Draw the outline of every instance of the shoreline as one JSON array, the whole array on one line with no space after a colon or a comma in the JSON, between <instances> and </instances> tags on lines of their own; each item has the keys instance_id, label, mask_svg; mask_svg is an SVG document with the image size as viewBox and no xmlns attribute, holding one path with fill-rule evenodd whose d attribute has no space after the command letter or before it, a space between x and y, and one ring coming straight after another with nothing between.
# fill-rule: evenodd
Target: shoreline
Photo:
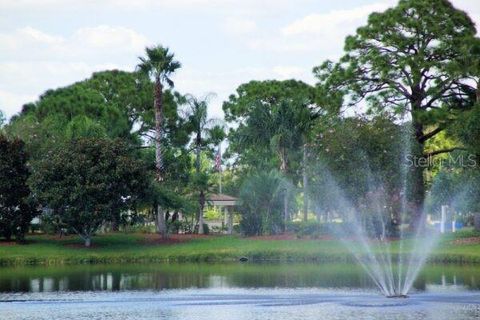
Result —
<instances>
[{"instance_id":1,"label":"shoreline","mask_svg":"<svg viewBox=\"0 0 480 320\"><path fill-rule=\"evenodd\" d=\"M0 267L31 265L69 265L102 264L193 263L203 262L208 263L235 262L242 263L242 260L250 262L305 263L356 263L355 259L348 249L338 240L315 240L303 239L277 240L246 238L235 236L219 236L215 235L200 237L175 236L171 241L164 241L154 235L136 233L132 234L118 233L97 235L93 240L93 247L87 248L81 246L81 242L75 235L61 238L43 235L37 235L27 238L28 244L0 243ZM449 235L441 238L437 246L426 261L431 264L480 264L480 237L470 237L459 233L458 235ZM391 252L395 255L398 251L393 242ZM478 241L464 241L460 239L478 239Z\"/></svg>"}]
</instances>

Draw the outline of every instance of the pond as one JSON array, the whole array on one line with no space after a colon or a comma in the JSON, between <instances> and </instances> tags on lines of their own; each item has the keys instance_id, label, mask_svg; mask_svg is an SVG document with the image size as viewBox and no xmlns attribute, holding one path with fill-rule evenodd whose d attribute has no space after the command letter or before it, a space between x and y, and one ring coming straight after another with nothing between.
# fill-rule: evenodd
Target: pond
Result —
<instances>
[{"instance_id":1,"label":"pond","mask_svg":"<svg viewBox=\"0 0 480 320\"><path fill-rule=\"evenodd\" d=\"M73 266L0 268L0 320L32 319L36 320L71 319L246 319L348 319L353 318L386 319L480 319L480 268L475 266L432 265L426 266L414 284L414 289L408 299L388 299L379 295L374 285L361 268L355 265L323 264L271 264L232 263L228 264L165 264L143 265L79 265Z\"/></svg>"}]
</instances>

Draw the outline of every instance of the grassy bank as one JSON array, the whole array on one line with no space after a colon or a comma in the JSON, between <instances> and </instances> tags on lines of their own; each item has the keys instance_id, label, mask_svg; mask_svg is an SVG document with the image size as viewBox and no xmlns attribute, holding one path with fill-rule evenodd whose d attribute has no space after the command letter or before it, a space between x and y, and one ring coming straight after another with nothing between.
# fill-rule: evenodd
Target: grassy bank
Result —
<instances>
[{"instance_id":1,"label":"grassy bank","mask_svg":"<svg viewBox=\"0 0 480 320\"><path fill-rule=\"evenodd\" d=\"M0 243L0 265L49 264L113 263L181 262L224 261L235 261L242 257L246 257L250 260L271 260L307 262L350 262L354 259L343 244L335 240L307 240L293 239L283 240L244 238L232 236L213 236L164 242L154 236L147 236L143 234L112 234L100 235L94 238L94 246L90 248L81 247L81 241L76 237L59 238L48 236L30 236L28 245L20 245L9 243ZM428 260L432 262L451 263L480 263L480 234L468 231L442 237ZM392 251L398 251L398 243L392 242ZM411 244L406 243L403 250L411 250ZM350 246L358 245L353 241Z\"/></svg>"}]
</instances>

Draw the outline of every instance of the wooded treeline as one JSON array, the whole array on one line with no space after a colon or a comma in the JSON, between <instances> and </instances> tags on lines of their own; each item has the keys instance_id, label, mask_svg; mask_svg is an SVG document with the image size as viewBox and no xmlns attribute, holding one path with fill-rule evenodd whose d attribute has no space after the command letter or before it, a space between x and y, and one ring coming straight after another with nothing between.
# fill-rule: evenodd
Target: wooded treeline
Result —
<instances>
[{"instance_id":1,"label":"wooded treeline","mask_svg":"<svg viewBox=\"0 0 480 320\"><path fill-rule=\"evenodd\" d=\"M455 8L446 0L401 0L396 7L369 16L368 23L346 39L344 55L336 61L326 61L312 70L318 82L312 85L296 80L253 80L238 87L223 104L224 120L210 118L207 113L210 96L198 97L176 91L171 77L182 67L170 50L160 45L148 48L134 72L111 70L94 73L90 78L63 88L48 90L35 102L24 105L21 112L7 122L0 115L0 232L9 239L13 234L21 241L30 221L43 208L42 219L57 229L67 229L80 234L88 246L94 233L107 224L113 230L154 220L157 232L165 236L176 231L205 233L204 214L207 196L218 191L218 176L222 174L223 192L239 198L240 231L246 235L279 233L288 229L293 220L327 222L332 215L342 216L341 198L367 215L373 204L383 203L391 224L418 223L423 211L436 212L440 204L448 204L463 213L479 211L480 179L479 161L480 147L480 43L474 23L466 13ZM227 148L223 155L220 174L216 158L221 141Z\"/></svg>"}]
</instances>

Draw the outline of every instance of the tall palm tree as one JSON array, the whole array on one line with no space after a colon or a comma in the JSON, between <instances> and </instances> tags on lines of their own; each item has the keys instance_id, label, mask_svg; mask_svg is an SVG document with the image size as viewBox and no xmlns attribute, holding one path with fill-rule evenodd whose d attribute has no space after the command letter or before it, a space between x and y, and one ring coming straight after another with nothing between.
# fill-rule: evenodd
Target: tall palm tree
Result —
<instances>
[{"instance_id":1,"label":"tall palm tree","mask_svg":"<svg viewBox=\"0 0 480 320\"><path fill-rule=\"evenodd\" d=\"M193 147L195 151L195 168L198 182L199 196L199 205L198 220L199 226L198 231L199 235L204 233L203 224L203 214L205 203L206 191L205 177L201 178L203 176L201 172L201 154L202 150L206 149L213 145L219 144L224 139L224 130L220 120L216 119L209 119L207 112L209 100L213 97L213 94L209 94L205 97L200 99L195 97L192 95L187 95L187 103L186 118L189 123L191 132L193 133Z\"/></svg>"},{"instance_id":2,"label":"tall palm tree","mask_svg":"<svg viewBox=\"0 0 480 320\"><path fill-rule=\"evenodd\" d=\"M175 71L181 67L180 62L174 60L174 54L170 52L168 48L160 45L145 48L146 53L146 57L139 57L140 62L137 67L139 71L145 74L154 80L155 84L154 100L155 122L155 156L156 180L160 183L163 179L163 159L162 155L163 121L163 89L165 85L171 87L175 86L170 77ZM167 231L163 209L159 205L157 208L157 232L165 236Z\"/></svg>"}]
</instances>

